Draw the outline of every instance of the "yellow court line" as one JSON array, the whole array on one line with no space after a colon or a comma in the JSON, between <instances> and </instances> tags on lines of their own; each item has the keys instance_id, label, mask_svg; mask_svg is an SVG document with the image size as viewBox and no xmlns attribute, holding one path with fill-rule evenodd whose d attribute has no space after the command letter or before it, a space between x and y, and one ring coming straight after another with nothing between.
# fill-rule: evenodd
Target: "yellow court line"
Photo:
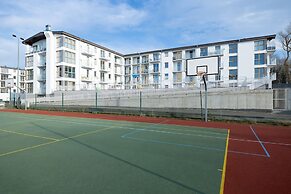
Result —
<instances>
[{"instance_id":1,"label":"yellow court line","mask_svg":"<svg viewBox=\"0 0 291 194\"><path fill-rule=\"evenodd\" d=\"M58 140L58 139L47 137L34 135L23 133L12 131L1 129L0 130L0 131L4 131L3 132L16 134L26 136L38 138L49 140L53 140L54 141Z\"/></svg>"},{"instance_id":2,"label":"yellow court line","mask_svg":"<svg viewBox=\"0 0 291 194\"><path fill-rule=\"evenodd\" d=\"M61 139L56 140L49 142L40 144L33 146L31 146L23 148L13 151L1 154L0 153L0 157L9 155L21 152L28 150L29 150L40 147L55 143L63 141L74 138L83 136L91 134L96 133L110 129L115 127L117 126L111 126L113 127L108 127L106 128L93 131L89 132L83 133L76 135Z\"/></svg>"},{"instance_id":3,"label":"yellow court line","mask_svg":"<svg viewBox=\"0 0 291 194\"><path fill-rule=\"evenodd\" d=\"M224 193L225 177L226 171L227 155L228 149L229 137L230 131L228 128L228 132L226 141L226 145L224 159L223 170L221 180L220 190L220 194L223 194Z\"/></svg>"}]
</instances>

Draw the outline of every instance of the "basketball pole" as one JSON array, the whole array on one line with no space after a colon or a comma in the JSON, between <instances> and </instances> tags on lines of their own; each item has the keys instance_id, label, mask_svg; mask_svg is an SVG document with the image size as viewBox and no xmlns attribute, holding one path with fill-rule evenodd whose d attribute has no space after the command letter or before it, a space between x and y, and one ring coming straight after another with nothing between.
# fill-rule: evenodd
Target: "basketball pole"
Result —
<instances>
[{"instance_id":1,"label":"basketball pole","mask_svg":"<svg viewBox=\"0 0 291 194\"><path fill-rule=\"evenodd\" d=\"M202 75L202 76L205 88L205 122L209 121L208 120L208 116L207 103L207 86L205 76L205 74Z\"/></svg>"}]
</instances>

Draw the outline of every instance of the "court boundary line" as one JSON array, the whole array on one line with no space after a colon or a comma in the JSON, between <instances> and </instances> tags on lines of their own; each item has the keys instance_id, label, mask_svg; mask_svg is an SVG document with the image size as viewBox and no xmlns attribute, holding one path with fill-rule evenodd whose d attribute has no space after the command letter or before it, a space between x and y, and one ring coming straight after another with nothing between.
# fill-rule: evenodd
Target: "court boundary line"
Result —
<instances>
[{"instance_id":1,"label":"court boundary line","mask_svg":"<svg viewBox=\"0 0 291 194\"><path fill-rule=\"evenodd\" d=\"M265 147L256 133L253 127L250 125L250 128L255 136L259 142L265 153L268 158L270 158L270 154L269 153Z\"/></svg>"},{"instance_id":2,"label":"court boundary line","mask_svg":"<svg viewBox=\"0 0 291 194\"><path fill-rule=\"evenodd\" d=\"M86 119L90 120L91 123L85 122L67 121L56 119L50 119L39 117L41 118L34 118L23 116L22 117L18 117L18 118L39 120L52 121L61 122L66 123L83 125L83 124L87 125L100 126L106 126L107 124L105 125L94 123L94 120L97 120L97 122L101 121L105 121L109 122L112 121L122 123L122 124L127 123L137 123L137 124L141 123L152 126L156 126L160 125L165 127L159 127L162 129L170 130L175 131L175 129L173 129L166 127L167 125L172 126L185 127L192 128L194 129L178 129L181 131L189 131L202 133L211 134L223 134L221 133L228 129L220 128L202 127L198 126L182 125L173 124L163 123L168 121L168 119L165 119L165 120L158 123L153 123L141 122L133 121L113 120L102 119L86 118L77 118L80 119ZM221 132L210 131L212 132L206 132L202 130L197 130L197 128L204 129L211 129L218 130ZM74 119L75 117L64 117L70 119ZM137 128L133 128L127 127L127 129L135 129ZM58 118L58 117L62 117L64 116L52 116ZM49 117L52 115L43 115ZM121 128L125 128L123 127L118 127ZM33 114L32 114L33 116L35 115Z\"/></svg>"},{"instance_id":3,"label":"court boundary line","mask_svg":"<svg viewBox=\"0 0 291 194\"><path fill-rule=\"evenodd\" d=\"M224 192L225 179L226 173L227 155L228 151L229 137L230 133L230 129L228 129L228 132L226 141L226 145L224 159L223 168L221 181L220 190L220 194L223 194Z\"/></svg>"},{"instance_id":4,"label":"court boundary line","mask_svg":"<svg viewBox=\"0 0 291 194\"><path fill-rule=\"evenodd\" d=\"M31 137L43 139L55 141L60 140L58 139L49 137L34 135L29 134L25 133L18 132L12 131L7 130L3 129L0 128L0 131L7 132L5 133L10 133L19 135Z\"/></svg>"},{"instance_id":5,"label":"court boundary line","mask_svg":"<svg viewBox=\"0 0 291 194\"><path fill-rule=\"evenodd\" d=\"M106 125L105 125L94 123L94 120L98 122L101 121L111 121L123 123L125 122L128 123L142 123L150 125L157 125L161 124L161 126L167 125L174 126L194 128L208 129L210 129L206 127L195 126L185 125L180 125L174 124L164 123L161 122L166 122L167 120L160 122L162 123L149 123L143 122L129 121L115 120L111 120L95 118L72 117L66 116L46 115L42 115L45 116L51 117L55 118L62 117L70 119L76 118L81 119L88 119L90 123L83 122L65 121L57 119L50 119L39 117L41 118L33 118L25 116L18 116L18 118L22 118L24 119L28 118L36 120L54 121L66 123L71 123L78 124L82 125L82 124L94 126L106 127ZM216 134L221 134L221 132L207 132L199 130L191 129L181 129L177 130L165 127L161 127L161 129L169 130L174 131L190 131L195 133ZM287 146L291 146L291 143L278 142L266 141L261 141L262 143L267 144L276 145ZM230 141L239 141L246 142L257 143L260 141L256 140L246 139L233 138L229 138ZM129 129L136 130L136 128L128 127L116 127L119 128L125 128ZM211 129L225 130L226 129L220 128L210 128ZM41 116L39 115L33 114L29 114L29 115L36 116ZM20 113L24 115L26 114L24 113ZM20 123L22 122L17 122Z\"/></svg>"}]
</instances>

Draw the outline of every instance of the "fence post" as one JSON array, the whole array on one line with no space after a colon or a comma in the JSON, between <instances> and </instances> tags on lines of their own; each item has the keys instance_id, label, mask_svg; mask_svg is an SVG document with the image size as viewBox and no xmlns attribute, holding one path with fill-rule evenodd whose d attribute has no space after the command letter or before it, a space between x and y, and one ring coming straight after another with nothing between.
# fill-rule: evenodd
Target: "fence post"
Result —
<instances>
[{"instance_id":1,"label":"fence post","mask_svg":"<svg viewBox=\"0 0 291 194\"><path fill-rule=\"evenodd\" d=\"M62 91L62 109L64 109L64 93Z\"/></svg>"},{"instance_id":2,"label":"fence post","mask_svg":"<svg viewBox=\"0 0 291 194\"><path fill-rule=\"evenodd\" d=\"M98 94L96 90L95 103L96 108L97 110L98 102Z\"/></svg>"},{"instance_id":3,"label":"fence post","mask_svg":"<svg viewBox=\"0 0 291 194\"><path fill-rule=\"evenodd\" d=\"M37 100L37 94L35 94L35 98L34 103L34 105L35 103L34 108L36 108Z\"/></svg>"},{"instance_id":4,"label":"fence post","mask_svg":"<svg viewBox=\"0 0 291 194\"><path fill-rule=\"evenodd\" d=\"M139 94L140 100L140 104L139 102L140 108L139 106L140 115L142 115L142 92L140 90L140 96Z\"/></svg>"}]
</instances>

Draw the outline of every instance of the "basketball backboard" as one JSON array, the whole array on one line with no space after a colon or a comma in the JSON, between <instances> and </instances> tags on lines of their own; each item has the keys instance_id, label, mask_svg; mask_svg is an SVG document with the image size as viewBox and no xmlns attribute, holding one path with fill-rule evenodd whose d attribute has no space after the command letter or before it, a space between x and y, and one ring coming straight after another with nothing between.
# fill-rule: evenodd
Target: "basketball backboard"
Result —
<instances>
[{"instance_id":1,"label":"basketball backboard","mask_svg":"<svg viewBox=\"0 0 291 194\"><path fill-rule=\"evenodd\" d=\"M5 87L8 88L13 88L14 86L14 79L6 79L5 82Z\"/></svg>"},{"instance_id":2,"label":"basketball backboard","mask_svg":"<svg viewBox=\"0 0 291 194\"><path fill-rule=\"evenodd\" d=\"M208 75L217 75L219 72L219 56L206 56L208 57L203 57L191 59L186 60L186 75L191 76L196 76L200 73L203 72Z\"/></svg>"}]
</instances>

